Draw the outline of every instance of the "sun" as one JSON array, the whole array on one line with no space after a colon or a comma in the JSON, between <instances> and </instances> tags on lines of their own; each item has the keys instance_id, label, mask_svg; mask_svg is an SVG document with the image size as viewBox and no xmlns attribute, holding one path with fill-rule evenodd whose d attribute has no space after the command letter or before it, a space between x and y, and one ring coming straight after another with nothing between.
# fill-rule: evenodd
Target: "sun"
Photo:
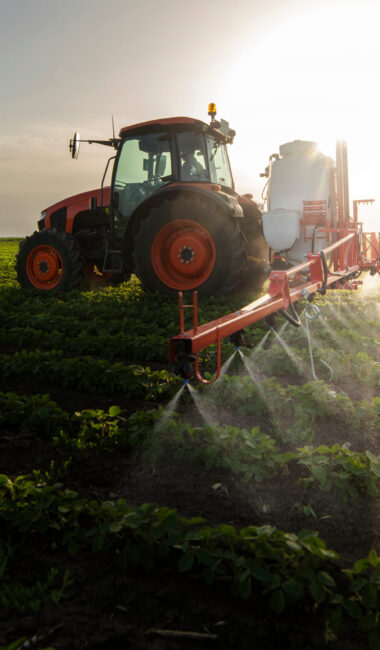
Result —
<instances>
[{"instance_id":1,"label":"sun","mask_svg":"<svg viewBox=\"0 0 380 650\"><path fill-rule=\"evenodd\" d=\"M232 64L229 75L239 90L237 98L226 94L226 104L242 132L245 144L249 141L250 154L240 165L241 169L258 165L259 155L262 168L270 154L277 150L281 143L295 139L315 140L322 152L334 158L336 139L346 140L348 145L349 167L351 198L376 198L380 215L380 189L378 179L380 164L380 127L378 109L380 102L380 40L377 33L380 22L380 3L367 1L357 2L331 0L328 4L313 1L300 4L287 3L286 11L271 16L266 29L254 34L247 45L239 53L239 59ZM373 220L372 227L380 229L380 220ZM238 152L242 154L244 147L240 143Z\"/></svg>"}]
</instances>

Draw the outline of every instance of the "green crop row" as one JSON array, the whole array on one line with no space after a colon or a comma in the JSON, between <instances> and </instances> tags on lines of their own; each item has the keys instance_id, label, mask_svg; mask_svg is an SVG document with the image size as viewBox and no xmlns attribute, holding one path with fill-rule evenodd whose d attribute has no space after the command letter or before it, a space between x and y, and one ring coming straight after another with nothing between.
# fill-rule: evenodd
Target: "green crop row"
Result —
<instances>
[{"instance_id":1,"label":"green crop row","mask_svg":"<svg viewBox=\"0 0 380 650\"><path fill-rule=\"evenodd\" d=\"M380 477L380 456L376 456L368 451L364 453L356 452L338 444L331 446L321 445L315 448L308 446L292 451L281 452L272 437L260 431L259 426L249 430L228 426L206 425L202 427L195 427L182 421L173 413L162 425L156 425L155 434L150 440L146 453L150 460L155 461L168 455L179 463L187 461L204 464L206 469L213 467L229 469L239 478L245 480L253 479L257 482L272 478L286 470L287 475L295 464L303 467L308 475L298 480L307 485L316 484L324 491L335 489L338 497L342 501L357 499L361 495L376 496L378 493L377 482Z\"/></svg>"},{"instance_id":2,"label":"green crop row","mask_svg":"<svg viewBox=\"0 0 380 650\"><path fill-rule=\"evenodd\" d=\"M161 409L154 411L137 411L126 417L118 406L111 407L107 413L99 409L79 411L71 415L58 407L47 395L22 396L11 393L0 393L0 426L7 431L34 433L56 445L71 449L80 449L94 447L105 449L118 447L128 449L145 440L144 454L153 462L168 455L178 462L191 461L204 464L206 469L212 467L229 469L234 474L244 480L253 479L258 482L273 477L295 463L303 466L308 475L301 480L306 484L315 483L323 490L335 489L342 500L353 499L362 494L377 495L376 483L380 475L380 458L369 452L356 452L340 445L312 447L308 446L283 452L279 448L275 439L256 426L249 430L232 426L210 424L200 427L184 422L174 413L169 414ZM304 387L289 387L292 393L297 390L307 395ZM380 399L376 398L375 405L380 413Z\"/></svg>"},{"instance_id":3,"label":"green crop row","mask_svg":"<svg viewBox=\"0 0 380 650\"><path fill-rule=\"evenodd\" d=\"M125 416L119 406L111 406L107 412L100 409L87 409L70 414L58 407L56 403L50 399L49 395L32 395L24 396L13 393L6 393L0 392L0 428L4 431L17 434L31 433L58 446L70 449L96 448L101 449L121 448L126 449L132 448L148 435L154 425L160 417L161 409L154 411L143 410L134 412Z\"/></svg>"},{"instance_id":4,"label":"green crop row","mask_svg":"<svg viewBox=\"0 0 380 650\"><path fill-rule=\"evenodd\" d=\"M343 380L353 379L366 386L368 385L376 389L380 389L380 362L373 358L378 354L375 341L373 341L374 353L370 355L365 351L349 352L346 346L322 347L313 344L313 355L316 374L322 380L327 380L330 372L320 363L321 359L329 364L333 371L332 381L338 383ZM252 359L256 372L271 376L278 376L311 377L311 364L306 339L304 339L304 346L299 340L297 346L286 344L286 351L280 343L272 342L271 346L254 352Z\"/></svg>"},{"instance_id":5,"label":"green crop row","mask_svg":"<svg viewBox=\"0 0 380 650\"><path fill-rule=\"evenodd\" d=\"M380 575L380 560L374 551L347 569L339 568L337 553L328 549L314 531L302 531L298 534L284 532L272 526L248 526L238 531L231 525L207 526L201 518L185 520L173 510L146 503L134 510L123 500L101 502L81 498L72 490L62 490L59 485L42 485L22 477L12 481L5 475L0 475L0 482L2 535L7 537L9 566L4 566L3 574L7 581L12 572L12 549L24 538L30 546L38 538L53 535L57 547L64 548L73 555L86 550L95 553L111 553L121 568L143 565L145 570L161 564L176 566L178 571L200 576L208 585L221 580L230 584L234 594L245 599L262 594L276 614L301 605L307 610L318 610L325 621L329 634L336 637L346 620L354 620L360 630L367 634L371 650L379 643ZM41 585L42 596L46 595L46 585ZM60 591L68 585L67 576ZM8 606L14 604L9 597Z\"/></svg>"},{"instance_id":6,"label":"green crop row","mask_svg":"<svg viewBox=\"0 0 380 650\"><path fill-rule=\"evenodd\" d=\"M23 350L12 355L0 354L0 371L3 378L14 377L35 381L43 385L52 383L61 386L96 392L106 391L121 393L128 397L146 399L156 399L159 395L169 395L175 381L174 377L166 370L156 371L136 365L127 366L120 362L113 364L103 359L97 359L89 356L69 358L64 358L63 353L57 350L47 352Z\"/></svg>"},{"instance_id":7,"label":"green crop row","mask_svg":"<svg viewBox=\"0 0 380 650\"><path fill-rule=\"evenodd\" d=\"M125 358L136 360L149 357L151 361L167 361L168 351L168 343L165 337L152 333L141 336L133 332L121 332L113 334L108 331L99 331L91 336L84 327L77 335L74 331L70 334L55 329L48 331L28 326L8 328L0 328L0 337L3 343L19 349L35 349L46 350L59 349L69 356L78 355L82 356L86 355L101 356L106 359Z\"/></svg>"},{"instance_id":8,"label":"green crop row","mask_svg":"<svg viewBox=\"0 0 380 650\"><path fill-rule=\"evenodd\" d=\"M213 411L223 419L229 411L233 411L235 421L251 419L266 419L269 431L285 444L293 443L311 442L319 427L323 427L325 422L346 423L352 431L365 427L368 432L378 432L380 428L380 397L375 397L370 401L353 401L346 394L333 391L328 385L321 381L316 381L299 385L291 385L283 386L273 378L253 381L250 376L230 376L224 373L216 383L200 390L200 395L205 401L206 408L214 407Z\"/></svg>"},{"instance_id":9,"label":"green crop row","mask_svg":"<svg viewBox=\"0 0 380 650\"><path fill-rule=\"evenodd\" d=\"M380 458L368 451L364 453L355 452L340 445L313 447L309 446L292 451L281 452L274 439L255 426L251 431L237 427L209 425L196 427L184 422L174 413L169 417L163 415L163 411L137 411L127 417L123 416L119 406L110 407L108 413L101 410L86 410L70 415L61 409L45 395L24 397L9 393L0 393L0 424L5 430L35 432L39 436L51 441L56 445L71 449L96 448L106 449L118 447L126 449L132 448L145 440L144 453L152 462L169 455L177 462L189 461L204 464L206 469L213 467L228 469L240 479L260 482L290 468L295 463L304 467L308 475L301 479L305 484L316 483L323 491L335 488L341 500L354 499L363 494L377 496L377 481L380 476Z\"/></svg>"}]
</instances>

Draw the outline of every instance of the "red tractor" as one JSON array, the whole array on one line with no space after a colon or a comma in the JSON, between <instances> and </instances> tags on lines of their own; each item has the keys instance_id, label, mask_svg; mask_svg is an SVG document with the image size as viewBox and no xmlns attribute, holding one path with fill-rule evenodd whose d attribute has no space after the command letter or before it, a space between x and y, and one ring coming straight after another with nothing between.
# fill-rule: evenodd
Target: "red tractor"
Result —
<instances>
[{"instance_id":1,"label":"red tractor","mask_svg":"<svg viewBox=\"0 0 380 650\"><path fill-rule=\"evenodd\" d=\"M171 294L179 291L198 290L201 295L213 295L230 292L240 285L247 268L247 259L256 260L263 242L260 210L250 195L239 196L235 190L226 145L232 143L235 133L225 120L215 120L215 105L209 105L210 125L193 118L179 117L150 121L122 128L117 139L86 141L112 146L117 153L109 159L100 189L73 196L53 205L42 212L37 231L21 242L16 264L18 280L22 287L36 291L60 292L82 287L85 278L118 282L128 279L133 271L147 290ZM102 187L110 160L114 161L111 187ZM79 134L75 134L70 146L73 158L77 158L79 149Z\"/></svg>"}]
</instances>

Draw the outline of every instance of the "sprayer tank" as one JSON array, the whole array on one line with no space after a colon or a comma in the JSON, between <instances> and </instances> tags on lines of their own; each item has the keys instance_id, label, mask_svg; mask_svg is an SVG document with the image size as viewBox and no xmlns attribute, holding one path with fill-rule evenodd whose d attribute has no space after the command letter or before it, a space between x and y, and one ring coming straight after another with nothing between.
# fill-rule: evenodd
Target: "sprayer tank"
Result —
<instances>
[{"instance_id":1,"label":"sprayer tank","mask_svg":"<svg viewBox=\"0 0 380 650\"><path fill-rule=\"evenodd\" d=\"M322 249L326 242L323 236L316 238L313 234L316 225L307 225L303 229L304 201L325 202L327 212L326 220L332 218L332 206L336 202L331 200L332 188L332 177L331 170L334 165L333 160L319 153L316 142L304 141L293 141L280 146L280 155L273 156L271 161L267 202L267 211L263 213L263 221L264 237L273 251L286 252L288 260L295 263L303 261L305 253L311 252L311 246L316 251Z\"/></svg>"}]
</instances>

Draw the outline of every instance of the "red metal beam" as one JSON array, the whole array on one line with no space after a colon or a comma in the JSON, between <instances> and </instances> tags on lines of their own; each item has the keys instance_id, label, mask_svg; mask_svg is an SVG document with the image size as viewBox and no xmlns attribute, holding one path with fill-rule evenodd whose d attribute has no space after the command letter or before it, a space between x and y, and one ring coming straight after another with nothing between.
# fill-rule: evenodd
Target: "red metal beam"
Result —
<instances>
[{"instance_id":1,"label":"red metal beam","mask_svg":"<svg viewBox=\"0 0 380 650\"><path fill-rule=\"evenodd\" d=\"M292 304L319 290L323 291L335 284L349 279L358 271L372 267L380 273L380 261L379 252L374 250L375 237L369 240L371 259L362 261L359 244L359 231L347 229L341 232L342 238L327 247L319 253L308 254L308 260L287 270L273 270L268 278L270 282L268 291L265 295L240 309L213 321L199 326L197 310L197 292L193 292L193 305L184 305L182 293L179 294L180 308L180 335L170 338L170 358L174 363L179 352L195 356L195 368L198 379L208 384L200 375L198 353L212 344L217 344L217 373L213 381L219 376L221 364L221 355L220 350L221 340L281 310L285 310ZM193 328L184 332L184 308L193 308ZM309 272L308 280L292 287L290 282L305 271ZM326 258L333 254L334 258L334 271L329 271ZM335 267L338 259L338 269Z\"/></svg>"}]
</instances>

